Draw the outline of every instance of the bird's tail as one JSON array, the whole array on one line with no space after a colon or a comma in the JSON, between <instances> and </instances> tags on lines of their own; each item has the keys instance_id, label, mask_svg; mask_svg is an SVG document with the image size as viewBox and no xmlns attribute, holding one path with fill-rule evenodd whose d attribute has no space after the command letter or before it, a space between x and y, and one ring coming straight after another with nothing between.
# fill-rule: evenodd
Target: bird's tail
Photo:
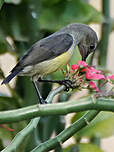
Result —
<instances>
[{"instance_id":1,"label":"bird's tail","mask_svg":"<svg viewBox=\"0 0 114 152\"><path fill-rule=\"evenodd\" d=\"M1 84L5 84L9 83L9 81L13 79L21 70L18 69L13 71L12 72L9 76L5 78Z\"/></svg>"}]
</instances>

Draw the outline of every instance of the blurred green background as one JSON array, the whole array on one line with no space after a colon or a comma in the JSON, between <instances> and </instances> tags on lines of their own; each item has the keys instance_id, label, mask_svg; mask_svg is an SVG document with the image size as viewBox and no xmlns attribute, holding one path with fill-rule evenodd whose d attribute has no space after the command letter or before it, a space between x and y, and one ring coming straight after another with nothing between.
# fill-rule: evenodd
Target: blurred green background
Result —
<instances>
[{"instance_id":1,"label":"blurred green background","mask_svg":"<svg viewBox=\"0 0 114 152\"><path fill-rule=\"evenodd\" d=\"M96 9L86 0L22 0L0 0L0 57L7 53L13 56L14 60L18 60L27 50L33 43L51 34L66 25L74 22L87 24L91 24L93 23L101 25L100 34L100 42L97 49L96 53L88 59L88 62L92 64L94 60L100 68L106 68L107 58L107 51L109 39L110 34L113 29L113 20L110 16L110 12L109 1L105 0L101 0L101 7L102 11L100 12ZM68 146L62 151L67 152L74 152L77 148L81 152L90 152L84 149L91 149L91 152L102 152L100 148L100 139L104 137L108 137L114 134L113 128L114 124L113 113L107 113L105 112L98 117L94 121L94 125L91 124L88 128L84 129L74 136L74 142L78 143L76 146L76 144ZM13 81L13 85L7 85L8 93L2 89L0 93L0 111L14 109L30 105L37 104L37 97L30 78L24 77L19 77ZM53 133L56 135L60 133L65 127L66 122L63 116L50 117L41 118L36 131L35 129L32 134L28 135L26 139L23 143L17 150L17 152L27 152L31 150L40 143L41 143L47 140L51 137ZM22 122L14 123L7 125L12 128L16 130L12 132L0 127L0 151L13 139L15 135L27 125L29 121L24 121ZM41 93L45 99L53 86L49 84L40 84ZM63 93L56 98L56 102L63 102L68 100L72 95L71 91L68 93ZM0 75L1 81L5 77L4 72L8 73L11 69L7 69L7 66L0 66ZM75 63L80 59L80 55L77 48L70 62L70 64ZM50 79L63 79L62 75L60 71L59 71L46 78ZM86 137L89 141L85 144L81 143L81 138ZM7 65L9 58L4 58L3 63L1 64ZM79 113L74 116L75 120L79 118L83 113ZM55 152L59 152L63 149L59 147L55 149ZM103 130L104 127L107 130ZM33 141L31 143L31 137ZM72 119L71 123L74 121Z\"/></svg>"}]
</instances>

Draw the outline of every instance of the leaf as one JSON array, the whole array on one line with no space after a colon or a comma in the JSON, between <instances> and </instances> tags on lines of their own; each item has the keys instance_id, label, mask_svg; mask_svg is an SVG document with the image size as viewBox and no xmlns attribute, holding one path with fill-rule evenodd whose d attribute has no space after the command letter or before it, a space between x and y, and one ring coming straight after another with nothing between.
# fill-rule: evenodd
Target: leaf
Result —
<instances>
[{"instance_id":1,"label":"leaf","mask_svg":"<svg viewBox=\"0 0 114 152\"><path fill-rule=\"evenodd\" d=\"M0 54L6 53L7 51L11 50L11 47L6 40L2 34L0 32Z\"/></svg>"},{"instance_id":2,"label":"leaf","mask_svg":"<svg viewBox=\"0 0 114 152\"><path fill-rule=\"evenodd\" d=\"M4 0L4 2L9 3L18 4L23 0Z\"/></svg>"},{"instance_id":3,"label":"leaf","mask_svg":"<svg viewBox=\"0 0 114 152\"><path fill-rule=\"evenodd\" d=\"M62 0L55 0L51 1L47 0L43 0L43 4L46 6L51 6L56 4Z\"/></svg>"},{"instance_id":4,"label":"leaf","mask_svg":"<svg viewBox=\"0 0 114 152\"><path fill-rule=\"evenodd\" d=\"M14 39L14 40L19 41L26 41L24 42L30 41L31 43L37 39L39 35L38 26L38 14L40 7L40 2L35 0L30 0L26 1L23 1L17 5L9 4L11 5L5 4L2 8L0 14L0 23L1 21L0 28L3 32L4 30L4 32L6 36L8 35ZM12 2L10 1L12 0L7 0L7 2ZM13 3L14 1L14 0L12 1Z\"/></svg>"},{"instance_id":5,"label":"leaf","mask_svg":"<svg viewBox=\"0 0 114 152\"><path fill-rule=\"evenodd\" d=\"M4 2L4 0L0 0L0 9L1 9Z\"/></svg>"},{"instance_id":6,"label":"leaf","mask_svg":"<svg viewBox=\"0 0 114 152\"><path fill-rule=\"evenodd\" d=\"M100 148L93 144L90 144L86 143L88 144L84 143L80 143L82 144L75 145L71 145L63 150L63 152L77 152L75 151L79 152L77 151L82 152L102 152L104 151L100 149Z\"/></svg>"},{"instance_id":7,"label":"leaf","mask_svg":"<svg viewBox=\"0 0 114 152\"><path fill-rule=\"evenodd\" d=\"M80 152L89 152L87 151L94 152L103 152L100 148L93 144L85 144L83 143L79 145L80 147Z\"/></svg>"},{"instance_id":8,"label":"leaf","mask_svg":"<svg viewBox=\"0 0 114 152\"><path fill-rule=\"evenodd\" d=\"M4 95L0 93L0 110L7 110L15 108L18 108L19 107L17 99L13 97L9 97L6 95Z\"/></svg>"},{"instance_id":9,"label":"leaf","mask_svg":"<svg viewBox=\"0 0 114 152\"><path fill-rule=\"evenodd\" d=\"M103 21L103 17L101 13L97 11L97 10L87 3L82 0L71 0L69 1L65 0L52 5L45 5L43 2L43 7L40 17L39 15L39 19L41 26L42 29L46 29L51 31L55 31L68 24L75 22L85 23L87 24L93 22L94 22L98 23Z\"/></svg>"},{"instance_id":10,"label":"leaf","mask_svg":"<svg viewBox=\"0 0 114 152\"><path fill-rule=\"evenodd\" d=\"M0 79L3 79L4 78L4 74L1 68L0 69Z\"/></svg>"},{"instance_id":11,"label":"leaf","mask_svg":"<svg viewBox=\"0 0 114 152\"><path fill-rule=\"evenodd\" d=\"M55 117L49 116L47 117L43 117L40 119L38 132L40 140L42 141L40 142L43 142L49 139L51 136L53 132L56 127L56 121Z\"/></svg>"},{"instance_id":12,"label":"leaf","mask_svg":"<svg viewBox=\"0 0 114 152\"><path fill-rule=\"evenodd\" d=\"M83 137L87 137L91 138L95 136L96 137L102 138L112 136L114 133L114 113L110 112L100 112L96 118L89 124L88 125L88 126L82 129L76 134L74 135L76 139L78 136L78 138ZM76 114L72 120L74 121L75 120L78 118L79 120L79 117L84 113L79 113L77 114Z\"/></svg>"},{"instance_id":13,"label":"leaf","mask_svg":"<svg viewBox=\"0 0 114 152\"><path fill-rule=\"evenodd\" d=\"M3 139L7 140L5 139L10 139L11 140L12 139L12 135L11 134L13 133L3 128L0 128L0 139L5 140Z\"/></svg>"},{"instance_id":14,"label":"leaf","mask_svg":"<svg viewBox=\"0 0 114 152\"><path fill-rule=\"evenodd\" d=\"M71 58L69 63L70 65L70 66L77 63L80 59L81 61L81 57L78 47L76 47Z\"/></svg>"}]
</instances>

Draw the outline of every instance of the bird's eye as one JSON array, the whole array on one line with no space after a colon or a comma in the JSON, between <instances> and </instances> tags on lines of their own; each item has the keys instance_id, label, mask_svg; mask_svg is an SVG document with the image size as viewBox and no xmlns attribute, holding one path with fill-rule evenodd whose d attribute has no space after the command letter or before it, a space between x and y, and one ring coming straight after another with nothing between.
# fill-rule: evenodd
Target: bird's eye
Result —
<instances>
[{"instance_id":1,"label":"bird's eye","mask_svg":"<svg viewBox=\"0 0 114 152\"><path fill-rule=\"evenodd\" d=\"M90 47L91 50L94 50L95 49L95 45L93 44L91 44Z\"/></svg>"}]
</instances>

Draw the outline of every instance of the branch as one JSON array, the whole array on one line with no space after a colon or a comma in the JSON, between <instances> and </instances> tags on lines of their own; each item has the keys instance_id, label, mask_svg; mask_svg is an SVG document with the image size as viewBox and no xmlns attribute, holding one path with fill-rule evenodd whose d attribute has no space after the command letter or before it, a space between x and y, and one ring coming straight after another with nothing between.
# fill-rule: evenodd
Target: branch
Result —
<instances>
[{"instance_id":1,"label":"branch","mask_svg":"<svg viewBox=\"0 0 114 152\"><path fill-rule=\"evenodd\" d=\"M90 120L91 122L99 112L94 110L92 111L85 112L87 113L83 115L80 119L75 122L68 128L64 130L58 135L54 138L47 141L41 144L31 151L32 152L49 152L47 151L51 150L58 145L63 143L64 142L72 136L77 132L89 124Z\"/></svg>"},{"instance_id":2,"label":"branch","mask_svg":"<svg viewBox=\"0 0 114 152\"><path fill-rule=\"evenodd\" d=\"M17 134L14 138L10 144L11 145L7 145L9 146L7 147L3 150L1 151L4 152L10 152L17 151L15 150L19 148L18 147L23 141L27 136L29 134L36 128L38 123L40 119L41 118L34 118L36 119L32 119L28 125L21 131L18 133Z\"/></svg>"},{"instance_id":3,"label":"branch","mask_svg":"<svg viewBox=\"0 0 114 152\"><path fill-rule=\"evenodd\" d=\"M114 100L110 100L110 102L107 100L102 99L96 100L93 98L86 98L86 102L84 99L79 100L78 102L74 101L65 103L52 104L42 105L37 105L31 106L24 108L16 110L1 112L0 113L0 123L12 122L27 119L33 117L41 116L45 115L66 114L71 112L82 111L85 109L86 110L90 108L91 109L97 108L97 110L101 107L105 109L105 108L109 110L109 108L112 112L114 109L112 110L112 107L114 107L114 101L113 103ZM48 149L52 149L54 147L59 143L63 142L66 140L79 130L88 124L88 122L92 120L98 113L98 111L90 111L92 112L88 112L86 116L85 114L80 120L76 122L53 139L50 140L42 144L34 149L35 151L39 149L40 148L41 150L39 151L44 151ZM31 120L27 127L22 130L22 131L18 133L9 146L5 148L2 152L8 151L11 152L15 150L23 141L29 133L33 131L33 130L37 125L39 121L40 118L36 118L32 120ZM50 103L55 95L65 89L65 88L66 87L62 86L58 88L50 92L50 93L47 98L48 103ZM45 146L46 144L48 148L44 149ZM97 97L100 96L99 94ZM43 148L44 150L41 149Z\"/></svg>"},{"instance_id":4,"label":"branch","mask_svg":"<svg viewBox=\"0 0 114 152\"><path fill-rule=\"evenodd\" d=\"M4 152L8 152L6 151L11 152L12 152L16 150L24 140L27 136L29 134L35 129L36 129L37 126L40 119L40 117L32 119L28 125L21 131L17 134L10 144L11 145L9 145L3 150L1 151ZM46 100L47 100L48 103L51 103L54 96L58 93L64 90L65 88L65 86L62 86L58 88L53 91L50 92Z\"/></svg>"},{"instance_id":5,"label":"branch","mask_svg":"<svg viewBox=\"0 0 114 152\"><path fill-rule=\"evenodd\" d=\"M54 96L59 93L65 90L66 87L63 85L59 87L54 90L52 90L49 94L46 99L47 103L51 103L53 99Z\"/></svg>"},{"instance_id":6,"label":"branch","mask_svg":"<svg viewBox=\"0 0 114 152\"><path fill-rule=\"evenodd\" d=\"M76 112L84 111L88 110L92 110L109 111L113 111L114 113L114 99L112 99L106 98L108 99L102 98L97 98L97 99L93 97L87 97L89 98L78 99L78 101L72 101L61 103L52 104L40 105L36 105L30 106L15 110L12 110L0 112L0 123L9 123L16 122L20 121L34 118L34 117L54 115L65 115L69 113ZM60 86L60 88L58 90L62 88Z\"/></svg>"}]
</instances>

